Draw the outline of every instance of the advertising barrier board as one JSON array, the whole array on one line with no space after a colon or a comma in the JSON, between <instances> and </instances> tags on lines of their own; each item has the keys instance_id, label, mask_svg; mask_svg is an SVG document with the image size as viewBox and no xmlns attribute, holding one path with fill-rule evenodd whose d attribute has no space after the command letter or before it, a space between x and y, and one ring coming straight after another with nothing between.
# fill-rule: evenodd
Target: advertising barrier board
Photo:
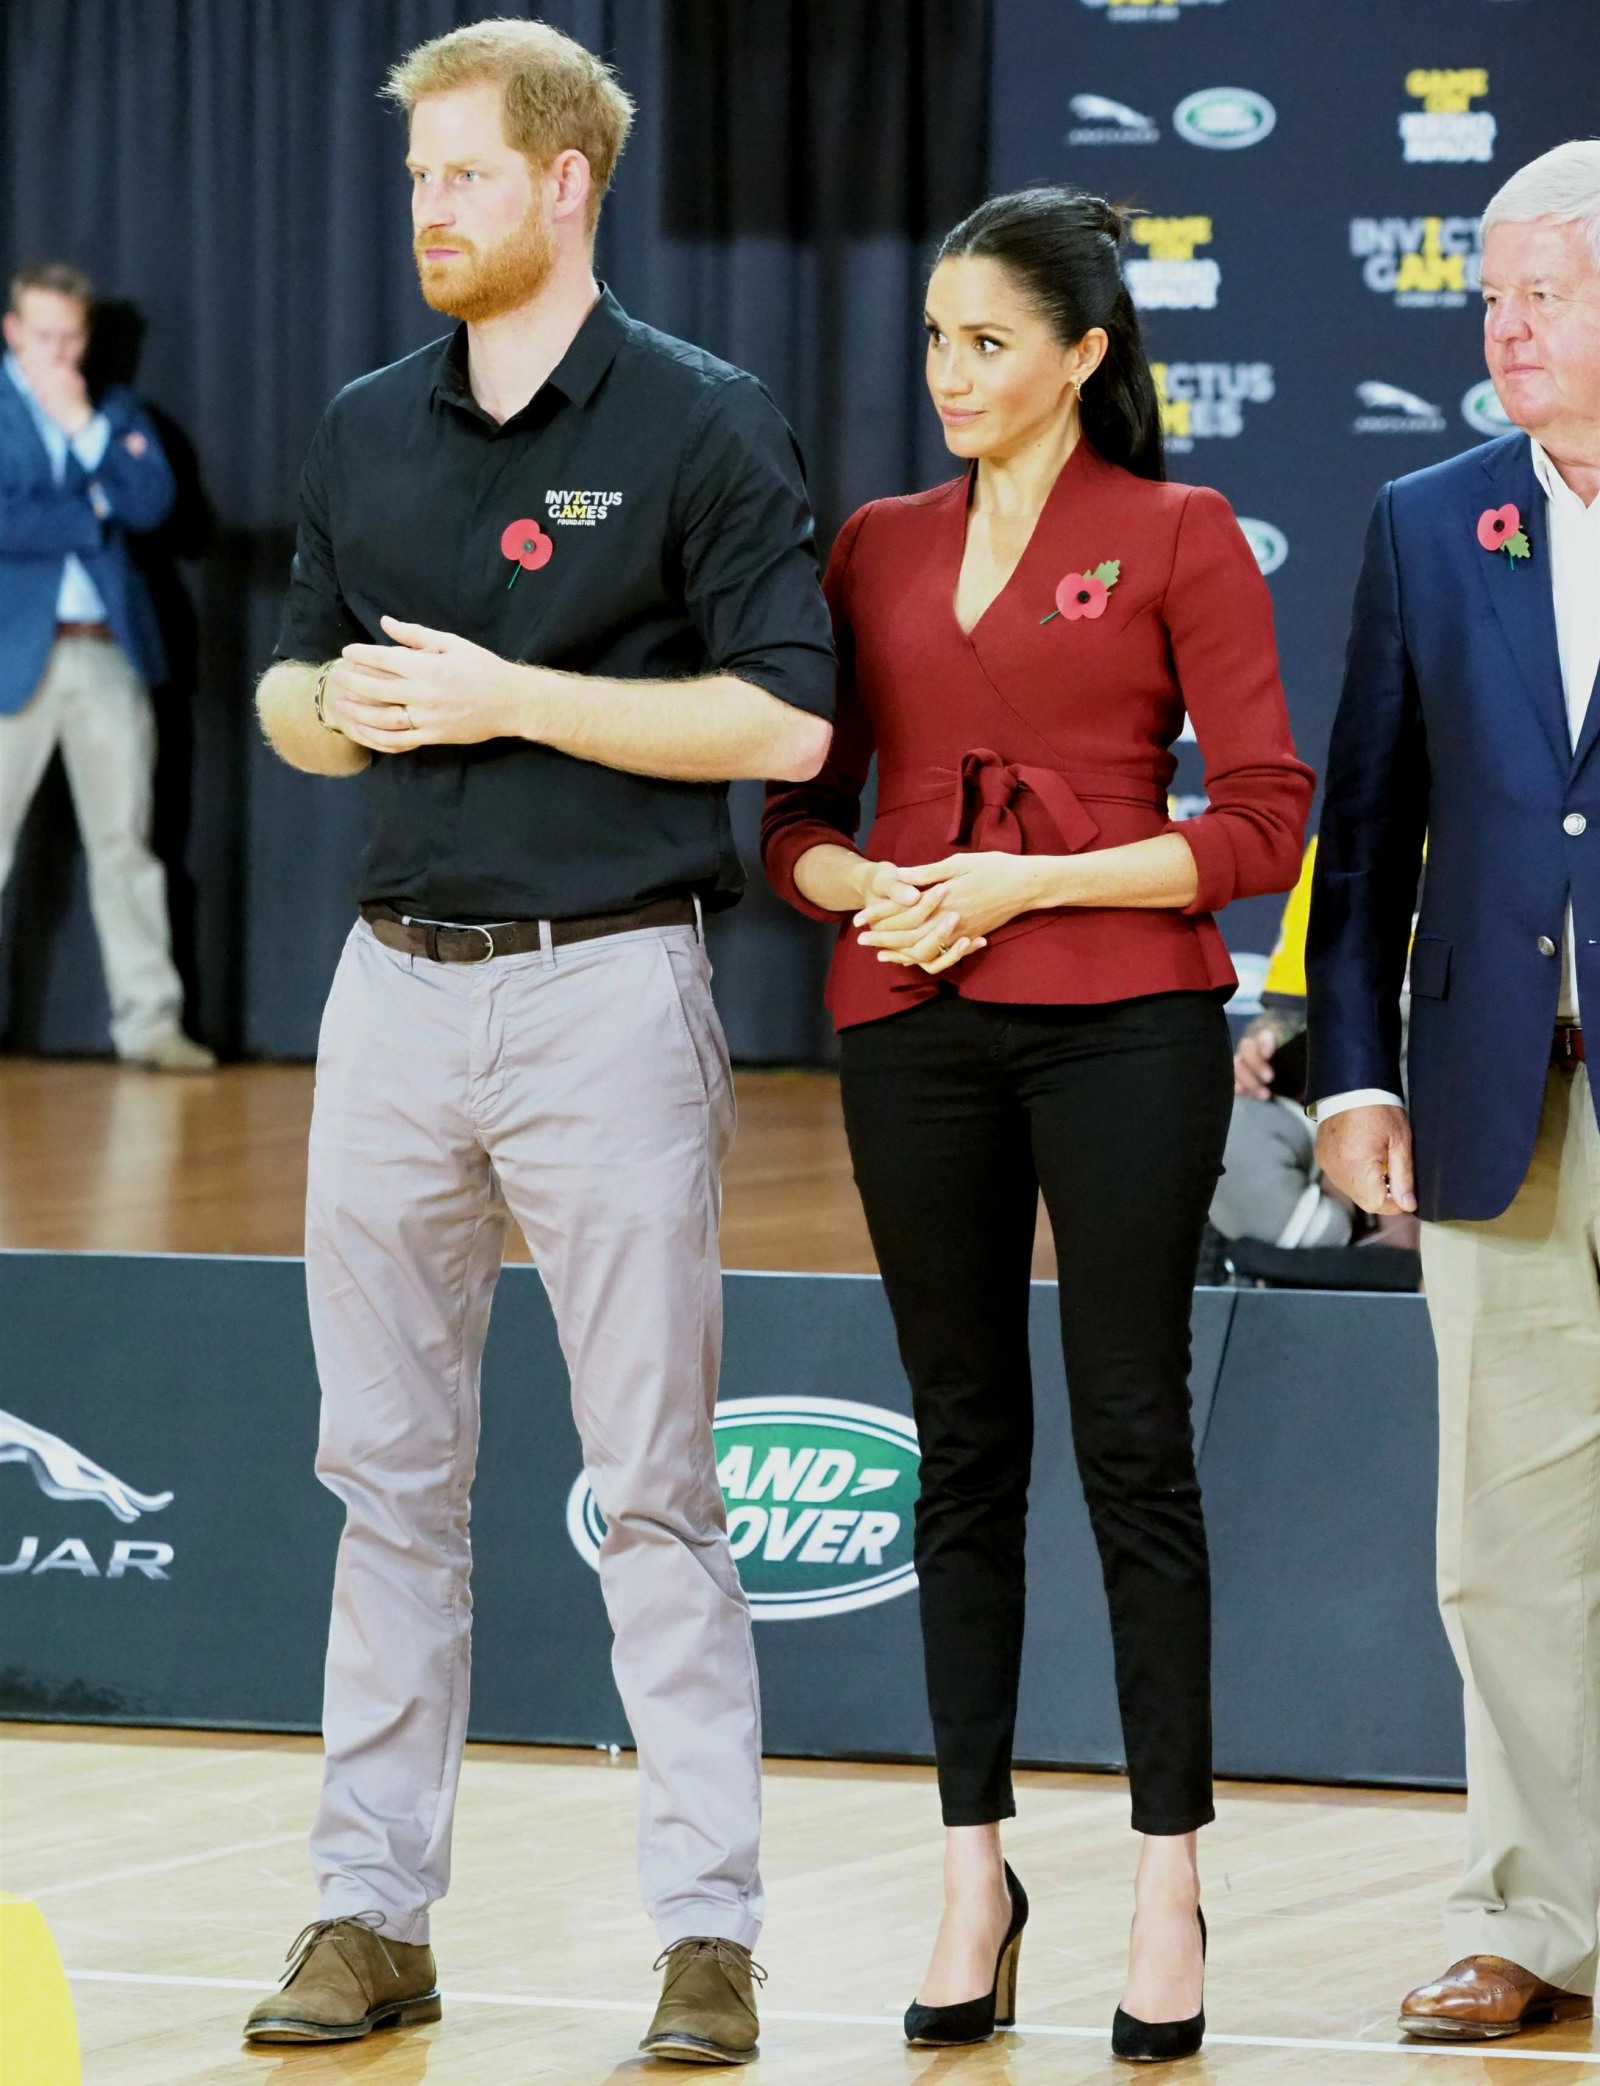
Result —
<instances>
[{"instance_id":1,"label":"advertising barrier board","mask_svg":"<svg viewBox=\"0 0 1600 2086\"><path fill-rule=\"evenodd\" d=\"M314 1729L340 1509L313 1478L318 1396L298 1260L0 1253L0 1716L267 1729ZM1432 1602L1433 1356L1420 1299L1201 1290L1195 1294L1193 1394L1216 1574L1218 1769L1225 1774L1451 1784L1461 1778L1460 1696ZM756 1617L768 1751L795 1756L927 1758L930 1753L911 1547L917 1473L915 1432L882 1288L875 1277L730 1273L717 1454L733 1543ZM603 1525L584 1480L555 1329L536 1273L512 1266L500 1283L484 1366L482 1446L474 1495L474 1737L625 1747L631 1739L609 1672L609 1637L594 1563ZM1122 1757L1100 1567L1077 1483L1052 1284L1034 1284L1031 1325L1037 1429L1028 1541L1029 1603L1016 1757L1024 1761L1111 1769Z\"/></svg>"}]
</instances>

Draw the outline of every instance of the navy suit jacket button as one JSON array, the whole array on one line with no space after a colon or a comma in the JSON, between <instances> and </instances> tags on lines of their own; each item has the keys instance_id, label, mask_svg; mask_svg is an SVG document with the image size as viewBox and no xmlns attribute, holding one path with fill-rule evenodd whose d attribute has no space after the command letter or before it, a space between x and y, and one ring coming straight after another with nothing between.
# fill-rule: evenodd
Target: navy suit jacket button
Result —
<instances>
[{"instance_id":1,"label":"navy suit jacket button","mask_svg":"<svg viewBox=\"0 0 1600 2086\"><path fill-rule=\"evenodd\" d=\"M1568 836L1576 837L1584 833L1587 825L1587 819L1581 812L1571 812L1563 820L1563 830Z\"/></svg>"},{"instance_id":2,"label":"navy suit jacket button","mask_svg":"<svg viewBox=\"0 0 1600 2086\"><path fill-rule=\"evenodd\" d=\"M1537 938L1536 946L1540 954L1547 957L1553 957L1557 952L1557 944L1547 935L1542 935Z\"/></svg>"}]
</instances>

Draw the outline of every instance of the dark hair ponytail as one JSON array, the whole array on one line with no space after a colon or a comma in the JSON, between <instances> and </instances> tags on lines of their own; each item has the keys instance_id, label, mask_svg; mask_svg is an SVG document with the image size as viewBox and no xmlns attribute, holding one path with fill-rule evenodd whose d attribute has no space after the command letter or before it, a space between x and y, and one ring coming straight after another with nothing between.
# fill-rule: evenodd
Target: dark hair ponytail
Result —
<instances>
[{"instance_id":1,"label":"dark hair ponytail","mask_svg":"<svg viewBox=\"0 0 1600 2086\"><path fill-rule=\"evenodd\" d=\"M1084 432L1100 455L1142 477L1161 481L1166 475L1157 395L1132 299L1118 259L1126 224L1123 214L1099 197L1068 188L1040 187L989 199L958 224L943 240L936 259L967 257L992 259L1012 274L1065 347L1096 326L1106 330L1109 345L1101 364L1083 386L1079 405Z\"/></svg>"}]
</instances>

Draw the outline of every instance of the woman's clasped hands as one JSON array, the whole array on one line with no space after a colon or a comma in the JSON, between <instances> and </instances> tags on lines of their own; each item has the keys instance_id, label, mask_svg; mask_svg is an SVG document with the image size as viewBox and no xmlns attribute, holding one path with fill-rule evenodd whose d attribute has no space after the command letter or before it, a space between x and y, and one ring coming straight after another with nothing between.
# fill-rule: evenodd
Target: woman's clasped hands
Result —
<instances>
[{"instance_id":1,"label":"woman's clasped hands","mask_svg":"<svg viewBox=\"0 0 1600 2086\"><path fill-rule=\"evenodd\" d=\"M871 863L860 910L852 918L862 944L877 949L879 961L920 968L936 976L985 946L988 934L1039 903L1042 892L1039 861L1002 851L959 853L932 864L906 868L890 863Z\"/></svg>"}]
</instances>

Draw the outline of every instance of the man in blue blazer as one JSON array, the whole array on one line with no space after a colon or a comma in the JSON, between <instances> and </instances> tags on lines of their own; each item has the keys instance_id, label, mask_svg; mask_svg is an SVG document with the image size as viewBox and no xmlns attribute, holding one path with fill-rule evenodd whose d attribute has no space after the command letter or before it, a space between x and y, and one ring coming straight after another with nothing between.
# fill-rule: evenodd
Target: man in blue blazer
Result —
<instances>
[{"instance_id":1,"label":"man in blue blazer","mask_svg":"<svg viewBox=\"0 0 1600 2086\"><path fill-rule=\"evenodd\" d=\"M167 672L152 604L128 553L123 532L157 527L171 509L175 486L155 432L130 392L114 388L95 406L80 370L88 335L91 286L75 269L56 263L22 270L12 281L0 382L0 890L9 876L18 834L52 754L60 746L87 858L91 901L111 1003L112 1040L120 1056L167 1072L209 1071L216 1060L181 1031L182 986L172 961L164 870L150 849L155 733L148 688Z\"/></svg>"},{"instance_id":2,"label":"man in blue blazer","mask_svg":"<svg viewBox=\"0 0 1600 2086\"><path fill-rule=\"evenodd\" d=\"M1443 1619L1464 1680L1469 1794L1466 1868L1445 1909L1452 1968L1404 2001L1400 2026L1416 2037L1480 2040L1591 2012L1600 1934L1600 1136L1581 1014L1600 1004L1600 489L1600 142L1561 146L1511 177L1484 214L1485 346L1497 394L1519 432L1383 488L1370 528L1328 772L1308 953L1311 1098L1325 1174L1370 1211L1418 1210L1441 1390L1439 1589ZM1409 1082L1402 1102L1399 1004L1410 944Z\"/></svg>"}]
</instances>

